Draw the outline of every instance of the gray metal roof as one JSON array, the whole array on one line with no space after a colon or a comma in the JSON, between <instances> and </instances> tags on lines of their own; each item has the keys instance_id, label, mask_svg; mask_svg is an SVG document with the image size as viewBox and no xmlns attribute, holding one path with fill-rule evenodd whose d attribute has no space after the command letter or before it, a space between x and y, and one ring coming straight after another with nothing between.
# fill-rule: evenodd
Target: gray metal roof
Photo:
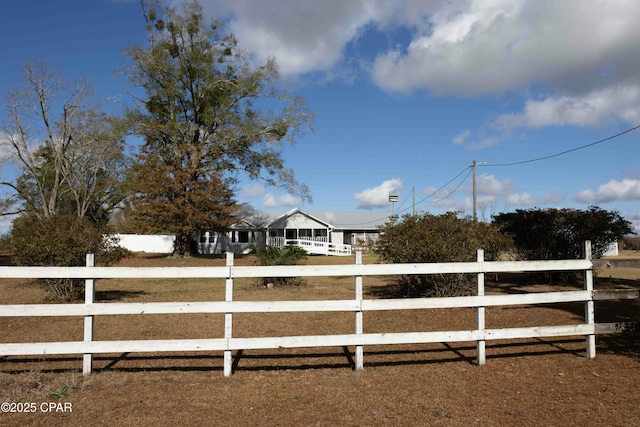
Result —
<instances>
[{"instance_id":1,"label":"gray metal roof","mask_svg":"<svg viewBox=\"0 0 640 427\"><path fill-rule=\"evenodd\" d=\"M330 224L336 229L353 230L374 230L388 222L391 212L381 211L374 212L370 211L354 211L348 212L326 211L308 211L297 208L286 212L281 211L277 212L258 212L255 217L261 220L253 222L250 218L248 221L258 225L257 222L264 223L264 225L270 224L277 219L299 212L307 214Z\"/></svg>"}]
</instances>

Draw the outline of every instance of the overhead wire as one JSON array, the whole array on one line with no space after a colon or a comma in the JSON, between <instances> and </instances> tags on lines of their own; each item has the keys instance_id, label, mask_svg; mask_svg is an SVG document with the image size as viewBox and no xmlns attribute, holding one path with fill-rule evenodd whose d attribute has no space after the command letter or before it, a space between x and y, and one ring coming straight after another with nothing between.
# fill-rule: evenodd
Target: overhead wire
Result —
<instances>
[{"instance_id":1,"label":"overhead wire","mask_svg":"<svg viewBox=\"0 0 640 427\"><path fill-rule=\"evenodd\" d=\"M577 147L567 150L551 155L536 158L527 160L509 163L495 164L488 163L484 164L478 164L478 166L492 167L499 167L512 166L529 163L545 160L557 157L593 146L599 144L606 142L619 137L636 130L640 129L640 125L636 125L636 126L616 134L599 140L594 142Z\"/></svg>"},{"instance_id":2,"label":"overhead wire","mask_svg":"<svg viewBox=\"0 0 640 427\"><path fill-rule=\"evenodd\" d=\"M547 160L603 143L640 129L640 125L637 125L611 136L586 144L551 155L520 161L508 163L500 163L496 164L486 163L478 163L477 166L494 167L502 167L513 166ZM394 213L395 215L403 213L426 201L441 191L452 183L467 170L467 174L459 184L443 198L431 203L439 203L451 197L468 179L472 172L472 166L467 166L451 179L434 191L411 206L403 209L402 208L408 199L407 195L402 202L398 211ZM386 219L386 216L375 220L360 223L346 224L352 226L373 223Z\"/></svg>"},{"instance_id":3,"label":"overhead wire","mask_svg":"<svg viewBox=\"0 0 640 427\"><path fill-rule=\"evenodd\" d=\"M452 183L466 171L467 171L467 174L461 183L451 192L447 196L440 200L444 200L447 198L460 188L460 187L468 178L472 171L470 166L466 166L466 167L444 184L434 191L428 195L416 202L415 205L421 204L441 191ZM388 216L384 216L374 220L364 222L345 224L342 224L350 226L364 225L378 222L388 218ZM393 214L397 215L413 209L413 205L406 208L399 210ZM408 199L408 196L404 199ZM403 201L402 205L404 205L404 201Z\"/></svg>"},{"instance_id":4,"label":"overhead wire","mask_svg":"<svg viewBox=\"0 0 640 427\"><path fill-rule=\"evenodd\" d=\"M452 183L466 171L467 171L467 174L461 183L451 192L445 197L440 200L445 200L456 191L465 182L469 175L472 171L470 166L467 166L452 178L444 184L423 198L417 201L416 206L426 201L441 191ZM397 213L401 213L410 210L407 208Z\"/></svg>"},{"instance_id":5,"label":"overhead wire","mask_svg":"<svg viewBox=\"0 0 640 427\"><path fill-rule=\"evenodd\" d=\"M472 168L469 168L469 170L461 182L451 191L443 198L439 200L433 201L430 203L438 203L443 201L447 199L457 191L469 178L472 172Z\"/></svg>"},{"instance_id":6,"label":"overhead wire","mask_svg":"<svg viewBox=\"0 0 640 427\"><path fill-rule=\"evenodd\" d=\"M403 207L408 200L409 199L409 195L406 195L402 201L399 205L398 209L400 210L398 211L402 210Z\"/></svg>"}]
</instances>

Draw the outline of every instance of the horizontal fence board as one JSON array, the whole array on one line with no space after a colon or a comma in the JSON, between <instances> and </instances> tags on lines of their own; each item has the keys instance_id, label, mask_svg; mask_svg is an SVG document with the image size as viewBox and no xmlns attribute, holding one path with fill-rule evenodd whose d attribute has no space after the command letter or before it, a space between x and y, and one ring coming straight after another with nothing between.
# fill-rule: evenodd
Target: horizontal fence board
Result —
<instances>
[{"instance_id":1,"label":"horizontal fence board","mask_svg":"<svg viewBox=\"0 0 640 427\"><path fill-rule=\"evenodd\" d=\"M84 304L22 304L20 305L0 305L0 317L34 317L57 316L85 316L89 314L89 308Z\"/></svg>"},{"instance_id":2,"label":"horizontal fence board","mask_svg":"<svg viewBox=\"0 0 640 427\"><path fill-rule=\"evenodd\" d=\"M309 265L287 266L242 266L232 267L231 273L233 278L251 278L274 277L320 277L324 276L329 277L350 276L359 275L360 266L347 264L345 265Z\"/></svg>"},{"instance_id":3,"label":"horizontal fence board","mask_svg":"<svg viewBox=\"0 0 640 427\"><path fill-rule=\"evenodd\" d=\"M190 339L168 340L140 340L118 341L95 341L87 342L81 341L67 342L21 343L0 344L0 355L53 355L99 353L159 352L206 351L221 351L227 349L227 340L223 338L213 339Z\"/></svg>"},{"instance_id":4,"label":"horizontal fence board","mask_svg":"<svg viewBox=\"0 0 640 427\"><path fill-rule=\"evenodd\" d=\"M229 348L233 350L266 349L283 348L349 346L402 344L412 344L442 342L473 341L482 336L482 331L447 331L425 332L385 333L326 335L274 337L242 338L233 338L229 340Z\"/></svg>"},{"instance_id":5,"label":"horizontal fence board","mask_svg":"<svg viewBox=\"0 0 640 427\"><path fill-rule=\"evenodd\" d=\"M601 323L595 324L595 329L597 334L615 334L633 331L640 331L640 324L633 322L618 322L614 323Z\"/></svg>"},{"instance_id":6,"label":"horizontal fence board","mask_svg":"<svg viewBox=\"0 0 640 427\"><path fill-rule=\"evenodd\" d=\"M593 299L597 301L606 300L623 300L636 299L640 298L640 290L636 289L618 289L614 290L594 290Z\"/></svg>"},{"instance_id":7,"label":"horizontal fence board","mask_svg":"<svg viewBox=\"0 0 640 427\"><path fill-rule=\"evenodd\" d=\"M355 300L312 300L310 301L230 301L208 302L155 302L133 303L103 303L81 304L41 304L7 305L0 306L0 317L26 317L59 316L117 315L146 314L184 314L207 313L240 313L263 312L332 312L347 311L351 312L360 309L360 302Z\"/></svg>"},{"instance_id":8,"label":"horizontal fence board","mask_svg":"<svg viewBox=\"0 0 640 427\"><path fill-rule=\"evenodd\" d=\"M466 308L514 305L520 305L554 303L575 302L580 302L587 301L590 297L590 291L570 291L566 292L554 292L523 294L450 297L428 298L394 299L372 300L362 300L362 311L377 310L429 309L450 308Z\"/></svg>"},{"instance_id":9,"label":"horizontal fence board","mask_svg":"<svg viewBox=\"0 0 640 427\"><path fill-rule=\"evenodd\" d=\"M500 329L488 329L484 331L486 340L507 339L546 337L573 336L576 335L588 335L595 334L594 325L583 324L577 325L563 325L555 326L533 327L512 328Z\"/></svg>"},{"instance_id":10,"label":"horizontal fence board","mask_svg":"<svg viewBox=\"0 0 640 427\"><path fill-rule=\"evenodd\" d=\"M347 311L352 312L360 309L360 302L355 300L307 300L305 301L239 301L227 302L229 313L273 312L334 312Z\"/></svg>"},{"instance_id":11,"label":"horizontal fence board","mask_svg":"<svg viewBox=\"0 0 640 427\"><path fill-rule=\"evenodd\" d=\"M487 273L502 272L528 272L553 271L592 270L592 265L591 260L581 259L575 260L551 260L529 261L505 261L483 262L483 267L481 272Z\"/></svg>"},{"instance_id":12,"label":"horizontal fence board","mask_svg":"<svg viewBox=\"0 0 640 427\"><path fill-rule=\"evenodd\" d=\"M133 314L183 314L206 313L224 313L225 306L223 302L151 302L147 303L95 303L88 305L88 315L110 315Z\"/></svg>"},{"instance_id":13,"label":"horizontal fence board","mask_svg":"<svg viewBox=\"0 0 640 427\"><path fill-rule=\"evenodd\" d=\"M134 303L53 304L0 305L0 317L113 315L136 314L176 314L199 313L237 313L260 312L318 312L399 310L414 309L466 308L518 305L576 302L588 301L592 291L568 291L524 294L429 298L388 299L384 300L344 300L270 301L230 301L208 302L156 302Z\"/></svg>"},{"instance_id":14,"label":"horizontal fence board","mask_svg":"<svg viewBox=\"0 0 640 427\"><path fill-rule=\"evenodd\" d=\"M56 278L89 279L135 278L146 279L177 278L227 278L230 274L230 267L0 267L0 278Z\"/></svg>"},{"instance_id":15,"label":"horizontal fence board","mask_svg":"<svg viewBox=\"0 0 640 427\"><path fill-rule=\"evenodd\" d=\"M550 260L546 261L513 261L450 263L390 264L273 266L195 267L0 267L0 278L61 278L84 279L141 278L155 279L164 278L227 278L284 277L343 276L414 275L468 273L483 273L521 271L558 271L591 269L592 265L590 260Z\"/></svg>"},{"instance_id":16,"label":"horizontal fence board","mask_svg":"<svg viewBox=\"0 0 640 427\"><path fill-rule=\"evenodd\" d=\"M545 260L543 261L510 261L480 262L424 263L384 264L341 265L321 266L296 266L232 267L232 277L236 278L243 277L301 277L324 276L374 276L397 275L418 275L441 274L472 273L513 272L558 271L592 269L591 260Z\"/></svg>"},{"instance_id":17,"label":"horizontal fence board","mask_svg":"<svg viewBox=\"0 0 640 427\"><path fill-rule=\"evenodd\" d=\"M568 336L577 336L593 334L598 330L608 333L614 333L619 324L603 324L591 325L572 325L478 330L414 332L324 335L244 338L231 338L163 340L97 341L87 342L80 341L70 342L22 343L0 343L0 355L44 355L98 353L153 352L208 351L238 350L342 346L415 344L449 342L465 342L469 341Z\"/></svg>"},{"instance_id":18,"label":"horizontal fence board","mask_svg":"<svg viewBox=\"0 0 640 427\"><path fill-rule=\"evenodd\" d=\"M93 303L88 314L94 315L135 314L170 314L193 313L240 313L263 312L310 312L325 311L329 312L342 311L353 311L359 309L359 304L354 300L337 300L331 301L320 300L316 301L230 301L208 302L172 303Z\"/></svg>"}]
</instances>

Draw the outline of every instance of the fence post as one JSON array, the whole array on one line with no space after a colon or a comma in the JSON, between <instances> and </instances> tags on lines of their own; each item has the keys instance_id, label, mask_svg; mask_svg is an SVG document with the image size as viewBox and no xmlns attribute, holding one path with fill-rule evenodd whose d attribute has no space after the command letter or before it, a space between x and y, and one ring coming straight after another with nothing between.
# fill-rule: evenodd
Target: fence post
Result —
<instances>
[{"instance_id":1,"label":"fence post","mask_svg":"<svg viewBox=\"0 0 640 427\"><path fill-rule=\"evenodd\" d=\"M232 353L229 349L229 341L232 337L232 313L227 312L225 315L225 328L224 335L227 342L227 350L224 351L224 376L227 377L231 376L232 372ZM233 280L231 270L233 269L229 268L225 284L226 286L225 297L225 301L233 301ZM226 252L226 267L232 267L234 262L234 256L233 252Z\"/></svg>"},{"instance_id":2,"label":"fence post","mask_svg":"<svg viewBox=\"0 0 640 427\"><path fill-rule=\"evenodd\" d=\"M86 315L84 318L84 343L93 342L94 332L94 320L93 315ZM93 278L89 279L85 279L85 304L88 305L95 303L95 282ZM92 369L92 365L93 353L83 353L83 375L87 375L91 373ZM86 254L86 267L95 267L95 254Z\"/></svg>"},{"instance_id":3,"label":"fence post","mask_svg":"<svg viewBox=\"0 0 640 427\"><path fill-rule=\"evenodd\" d=\"M484 365L486 361L485 347L486 343L484 339L477 341L477 361L478 365ZM477 306L477 331L484 331L485 327L485 307ZM477 275L477 296L485 296L485 276L483 272L479 272ZM477 262L481 264L484 262L484 251L481 249L477 249Z\"/></svg>"},{"instance_id":4,"label":"fence post","mask_svg":"<svg viewBox=\"0 0 640 427\"><path fill-rule=\"evenodd\" d=\"M363 334L363 314L362 310L363 288L362 275L355 276L355 297L358 305L358 309L355 314L355 332L358 336ZM363 370L363 345L356 345L355 354L355 370ZM362 265L362 251L356 251L355 264L358 265Z\"/></svg>"},{"instance_id":5,"label":"fence post","mask_svg":"<svg viewBox=\"0 0 640 427\"><path fill-rule=\"evenodd\" d=\"M589 299L585 304L585 323L595 328L595 312L593 296L593 292L594 288L593 283L593 266L592 266L584 271L584 289L591 292ZM589 334L586 339L587 353L587 358L592 359L596 357L595 330L593 334ZM592 248L591 241L587 240L584 244L585 255L584 256L586 260L592 260Z\"/></svg>"}]
</instances>

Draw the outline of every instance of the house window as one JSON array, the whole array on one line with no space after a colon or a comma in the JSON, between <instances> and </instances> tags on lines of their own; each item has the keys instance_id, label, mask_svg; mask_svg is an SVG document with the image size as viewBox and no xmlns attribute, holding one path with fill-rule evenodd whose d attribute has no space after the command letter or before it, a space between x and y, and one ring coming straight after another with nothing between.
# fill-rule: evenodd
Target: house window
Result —
<instances>
[{"instance_id":1,"label":"house window","mask_svg":"<svg viewBox=\"0 0 640 427\"><path fill-rule=\"evenodd\" d=\"M238 242L241 243L249 243L249 231L245 230L241 230L237 232L238 234Z\"/></svg>"},{"instance_id":2,"label":"house window","mask_svg":"<svg viewBox=\"0 0 640 427\"><path fill-rule=\"evenodd\" d=\"M327 229L314 229L314 238L323 237L327 237Z\"/></svg>"},{"instance_id":3,"label":"house window","mask_svg":"<svg viewBox=\"0 0 640 427\"><path fill-rule=\"evenodd\" d=\"M298 232L299 239L311 240L312 238L312 229L299 229Z\"/></svg>"},{"instance_id":4,"label":"house window","mask_svg":"<svg viewBox=\"0 0 640 427\"><path fill-rule=\"evenodd\" d=\"M200 233L199 242L202 243L208 243L209 232L202 232Z\"/></svg>"},{"instance_id":5,"label":"house window","mask_svg":"<svg viewBox=\"0 0 640 427\"><path fill-rule=\"evenodd\" d=\"M285 235L286 239L297 239L297 229L286 229L285 231Z\"/></svg>"},{"instance_id":6,"label":"house window","mask_svg":"<svg viewBox=\"0 0 640 427\"><path fill-rule=\"evenodd\" d=\"M284 230L280 229L271 229L273 230L269 230L269 237L284 237Z\"/></svg>"}]
</instances>

